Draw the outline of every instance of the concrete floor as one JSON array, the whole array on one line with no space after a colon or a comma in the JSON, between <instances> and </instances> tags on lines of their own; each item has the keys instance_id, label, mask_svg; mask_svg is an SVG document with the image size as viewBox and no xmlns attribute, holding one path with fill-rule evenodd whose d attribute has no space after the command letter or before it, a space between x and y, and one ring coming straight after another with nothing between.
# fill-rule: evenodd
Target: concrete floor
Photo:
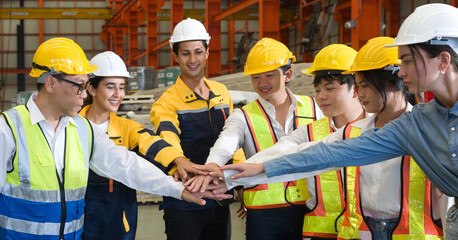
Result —
<instances>
[{"instance_id":1,"label":"concrete floor","mask_svg":"<svg viewBox=\"0 0 458 240\"><path fill-rule=\"evenodd\" d=\"M163 218L163 211L159 211L159 204L149 204L147 205L139 205L138 225L136 237L136 240L166 240L166 236L164 232L165 228ZM232 240L241 240L245 239L245 221L238 218L236 212L240 205L239 201L234 203L230 205L231 212Z\"/></svg>"}]
</instances>

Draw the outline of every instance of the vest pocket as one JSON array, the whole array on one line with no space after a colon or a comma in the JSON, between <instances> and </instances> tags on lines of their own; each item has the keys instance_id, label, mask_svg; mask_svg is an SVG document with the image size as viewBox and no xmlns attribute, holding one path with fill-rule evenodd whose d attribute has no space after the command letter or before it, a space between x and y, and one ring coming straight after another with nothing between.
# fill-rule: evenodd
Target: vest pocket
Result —
<instances>
[{"instance_id":1,"label":"vest pocket","mask_svg":"<svg viewBox=\"0 0 458 240\"><path fill-rule=\"evenodd\" d=\"M54 159L52 157L48 157L48 155L44 153L37 153L35 157L40 165L41 167L45 167L54 166Z\"/></svg>"}]
</instances>

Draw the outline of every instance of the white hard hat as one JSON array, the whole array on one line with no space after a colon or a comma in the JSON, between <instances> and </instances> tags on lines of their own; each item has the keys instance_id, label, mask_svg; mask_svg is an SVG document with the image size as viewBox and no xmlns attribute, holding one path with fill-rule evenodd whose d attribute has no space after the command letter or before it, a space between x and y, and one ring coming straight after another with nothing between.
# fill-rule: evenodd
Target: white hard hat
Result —
<instances>
[{"instance_id":1,"label":"white hard hat","mask_svg":"<svg viewBox=\"0 0 458 240\"><path fill-rule=\"evenodd\" d=\"M106 52L100 53L95 56L90 60L90 64L95 65L99 68L93 72L92 75L102 77L123 77L132 78L127 70L126 66L124 62L118 55L111 51L104 51Z\"/></svg>"},{"instance_id":2,"label":"white hard hat","mask_svg":"<svg viewBox=\"0 0 458 240\"><path fill-rule=\"evenodd\" d=\"M201 22L194 19L188 18L184 20L183 20L175 26L172 36L170 37L169 44L172 49L174 43L193 40L205 40L208 46L211 37L209 35L206 30L204 26Z\"/></svg>"},{"instance_id":3,"label":"white hard hat","mask_svg":"<svg viewBox=\"0 0 458 240\"><path fill-rule=\"evenodd\" d=\"M449 45L456 51L456 40L458 37L458 9L450 5L437 3L432 4L427 4L416 8L414 12L407 17L401 26L393 44L386 45L385 47L391 47L421 43L427 42L432 45Z\"/></svg>"}]
</instances>

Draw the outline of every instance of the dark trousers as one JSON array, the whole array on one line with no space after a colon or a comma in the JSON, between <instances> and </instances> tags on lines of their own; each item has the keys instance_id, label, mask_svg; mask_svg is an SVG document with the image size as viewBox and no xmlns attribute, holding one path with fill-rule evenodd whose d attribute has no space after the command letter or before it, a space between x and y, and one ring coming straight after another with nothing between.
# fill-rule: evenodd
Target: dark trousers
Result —
<instances>
[{"instance_id":1,"label":"dark trousers","mask_svg":"<svg viewBox=\"0 0 458 240\"><path fill-rule=\"evenodd\" d=\"M290 206L290 207L267 209L248 209L247 213L246 230L246 240L302 240L302 235L303 219L306 212L307 212L305 207L297 206Z\"/></svg>"},{"instance_id":2,"label":"dark trousers","mask_svg":"<svg viewBox=\"0 0 458 240\"><path fill-rule=\"evenodd\" d=\"M164 209L165 232L168 240L229 240L231 236L230 215L229 205L200 210L180 210Z\"/></svg>"}]
</instances>

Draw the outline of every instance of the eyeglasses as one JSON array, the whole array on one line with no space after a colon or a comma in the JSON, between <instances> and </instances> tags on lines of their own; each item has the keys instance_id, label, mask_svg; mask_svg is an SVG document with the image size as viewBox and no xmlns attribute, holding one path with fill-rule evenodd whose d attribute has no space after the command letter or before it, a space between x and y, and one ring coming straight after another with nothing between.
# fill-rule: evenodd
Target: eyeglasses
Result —
<instances>
[{"instance_id":1,"label":"eyeglasses","mask_svg":"<svg viewBox=\"0 0 458 240\"><path fill-rule=\"evenodd\" d=\"M78 87L77 94L78 95L79 95L88 88L89 84L90 84L89 81L81 84L62 78L58 77L55 77L56 79L67 82L68 83L69 83Z\"/></svg>"}]
</instances>

